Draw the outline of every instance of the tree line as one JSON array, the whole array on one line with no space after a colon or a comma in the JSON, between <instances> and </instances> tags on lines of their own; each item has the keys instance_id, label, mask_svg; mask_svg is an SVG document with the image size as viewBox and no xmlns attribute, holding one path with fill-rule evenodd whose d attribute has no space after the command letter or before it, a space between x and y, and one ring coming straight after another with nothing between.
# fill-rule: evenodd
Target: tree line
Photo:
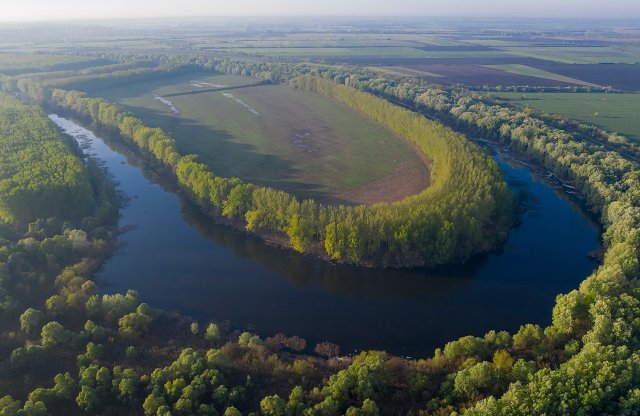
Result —
<instances>
[{"instance_id":1,"label":"tree line","mask_svg":"<svg viewBox=\"0 0 640 416\"><path fill-rule=\"evenodd\" d=\"M180 184L201 207L214 215L230 217L242 223L246 229L262 235L274 232L287 238L291 247L300 252L319 253L335 260L371 264L399 266L431 266L466 260L473 255L493 248L503 240L511 223L512 197L495 162L456 133L407 110L391 105L380 99L345 86L337 86L331 81L309 76L291 79L291 86L334 98L368 115L380 123L417 144L432 162L432 185L420 193L395 203L366 206L326 206L311 200L300 200L286 192L245 183L239 179L218 177L193 155L183 157L178 153L175 140L160 129L146 126L143 121L106 100L89 97L77 91L64 91L25 79L18 81L18 88L33 98L89 116L92 121L112 129L174 170Z\"/></svg>"}]
</instances>

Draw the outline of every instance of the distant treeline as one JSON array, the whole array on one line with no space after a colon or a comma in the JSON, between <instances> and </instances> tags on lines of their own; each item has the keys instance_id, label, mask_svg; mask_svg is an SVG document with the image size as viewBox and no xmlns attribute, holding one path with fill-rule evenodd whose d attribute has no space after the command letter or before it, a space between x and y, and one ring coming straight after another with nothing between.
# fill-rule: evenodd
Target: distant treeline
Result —
<instances>
[{"instance_id":1,"label":"distant treeline","mask_svg":"<svg viewBox=\"0 0 640 416\"><path fill-rule=\"evenodd\" d=\"M433 185L420 193L395 203L383 203L370 206L326 206L311 200L301 201L284 191L251 185L236 178L225 178L217 176L194 156L182 157L177 151L174 139L160 129L148 127L139 119L103 99L88 97L81 92L60 90L27 80L20 80L16 86L32 98L86 115L93 121L116 130L122 135L172 168L184 189L207 211L241 221L247 229L262 235L276 234L285 237L294 249L301 252L321 253L334 260L388 266L431 266L465 260L475 254L491 249L504 239L511 223L512 197L495 162L458 134L421 116L349 87L315 77L302 77L291 80L292 86L332 97L368 115L380 123L417 144L432 162Z\"/></svg>"},{"instance_id":2,"label":"distant treeline","mask_svg":"<svg viewBox=\"0 0 640 416\"><path fill-rule=\"evenodd\" d=\"M84 69L74 69L51 71L43 71L2 77L0 80L5 90L17 89L17 81L22 78L27 78L32 80L41 82L55 79L55 82L60 84L74 80L80 81L86 77L95 81L108 78L106 74L111 74L110 77L116 74L122 78L123 71L128 71L130 75L138 73L144 70L151 71L159 65L158 60L147 60L141 59L130 62L118 63L107 65L83 68Z\"/></svg>"}]
</instances>

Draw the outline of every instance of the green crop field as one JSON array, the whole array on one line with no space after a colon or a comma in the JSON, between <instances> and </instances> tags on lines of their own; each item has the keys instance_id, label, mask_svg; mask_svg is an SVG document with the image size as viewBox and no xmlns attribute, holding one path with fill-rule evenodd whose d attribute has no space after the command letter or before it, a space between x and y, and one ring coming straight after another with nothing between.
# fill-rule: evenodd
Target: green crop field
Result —
<instances>
[{"instance_id":1,"label":"green crop field","mask_svg":"<svg viewBox=\"0 0 640 416\"><path fill-rule=\"evenodd\" d=\"M618 94L584 93L491 93L497 97L508 100L514 104L531 107L536 110L559 114L571 118L596 125L610 131L614 131L640 141L640 94Z\"/></svg>"},{"instance_id":2,"label":"green crop field","mask_svg":"<svg viewBox=\"0 0 640 416\"><path fill-rule=\"evenodd\" d=\"M91 95L100 96L119 103L151 125L161 127L174 135L182 154L198 154L218 175L239 177L254 183L272 186L293 192L300 196L347 202L372 202L372 194L359 199L357 190L396 176L395 183L388 183L391 193L404 190L408 195L425 187L425 182L417 183L411 177L426 179L426 170L418 155L406 143L366 117L333 100L285 87L272 85L255 85L256 79L236 76L204 76L197 74L144 82L124 87L89 91Z\"/></svg>"}]
</instances>

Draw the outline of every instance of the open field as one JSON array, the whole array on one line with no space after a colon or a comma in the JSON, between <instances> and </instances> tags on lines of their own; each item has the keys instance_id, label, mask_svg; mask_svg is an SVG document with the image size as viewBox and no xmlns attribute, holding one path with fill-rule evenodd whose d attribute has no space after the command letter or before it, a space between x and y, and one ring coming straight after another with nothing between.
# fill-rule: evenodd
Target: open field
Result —
<instances>
[{"instance_id":1,"label":"open field","mask_svg":"<svg viewBox=\"0 0 640 416\"><path fill-rule=\"evenodd\" d=\"M579 79L588 82L601 85L608 86L629 91L640 91L640 64L564 64L546 61L540 61L533 64L536 68Z\"/></svg>"},{"instance_id":2,"label":"open field","mask_svg":"<svg viewBox=\"0 0 640 416\"><path fill-rule=\"evenodd\" d=\"M508 56L508 53L498 50L486 50L481 47L470 49L445 48L441 49L406 47L384 47L378 46L376 47L302 47L278 48L240 48L235 50L235 52L264 56L295 57L334 58L370 57L393 58L490 58L502 56Z\"/></svg>"},{"instance_id":3,"label":"open field","mask_svg":"<svg viewBox=\"0 0 640 416\"><path fill-rule=\"evenodd\" d=\"M367 67L368 70L385 74L388 74L400 76L425 77L436 78L440 78L444 76L442 75L418 69L411 68L402 66L381 66L379 67Z\"/></svg>"},{"instance_id":4,"label":"open field","mask_svg":"<svg viewBox=\"0 0 640 416\"><path fill-rule=\"evenodd\" d=\"M515 55L554 61L562 63L573 64L588 64L611 63L640 63L640 54L633 51L609 47L545 47L528 46L524 47L504 48Z\"/></svg>"},{"instance_id":5,"label":"open field","mask_svg":"<svg viewBox=\"0 0 640 416\"><path fill-rule=\"evenodd\" d=\"M86 66L112 63L107 60L93 57L88 57L68 55L37 54L27 53L0 53L0 73L11 74L26 72L30 72L61 69L77 69Z\"/></svg>"},{"instance_id":6,"label":"open field","mask_svg":"<svg viewBox=\"0 0 640 416\"><path fill-rule=\"evenodd\" d=\"M586 93L491 93L495 96L515 104L530 107L536 110L559 114L566 117L593 124L608 130L623 134L633 139L640 141L640 94L620 94Z\"/></svg>"},{"instance_id":7,"label":"open field","mask_svg":"<svg viewBox=\"0 0 640 416\"><path fill-rule=\"evenodd\" d=\"M504 65L491 65L487 67L505 71L514 74L557 81L579 85L590 86L594 86L598 87L599 85L587 82L577 79L557 74L528 66L519 64L508 64Z\"/></svg>"},{"instance_id":8,"label":"open field","mask_svg":"<svg viewBox=\"0 0 640 416\"><path fill-rule=\"evenodd\" d=\"M420 65L411 65L407 68L415 73L410 75L426 79L431 82L445 85L454 84L461 84L469 86L483 86L487 85L492 87L500 85L557 86L584 85L583 81L569 82L567 77L549 75L550 78L546 77L534 76L501 69L501 66L491 66L471 64L424 64Z\"/></svg>"},{"instance_id":9,"label":"open field","mask_svg":"<svg viewBox=\"0 0 640 416\"><path fill-rule=\"evenodd\" d=\"M251 182L283 189L304 197L312 197L332 202L363 203L397 200L423 189L428 183L428 173L424 163L409 145L372 121L336 101L276 85L255 85L256 79L234 76L203 76L199 74L145 82L120 88L89 91L92 95L101 96L120 103L150 124L170 131L178 142L179 150L184 154L197 153L218 175L239 177Z\"/></svg>"}]
</instances>

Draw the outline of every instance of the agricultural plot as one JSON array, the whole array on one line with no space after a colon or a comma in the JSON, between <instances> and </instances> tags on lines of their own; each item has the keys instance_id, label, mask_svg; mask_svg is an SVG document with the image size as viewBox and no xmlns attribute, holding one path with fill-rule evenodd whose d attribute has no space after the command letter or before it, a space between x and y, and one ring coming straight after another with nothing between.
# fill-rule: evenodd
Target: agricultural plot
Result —
<instances>
[{"instance_id":1,"label":"agricultural plot","mask_svg":"<svg viewBox=\"0 0 640 416\"><path fill-rule=\"evenodd\" d=\"M254 55L267 56L296 57L315 57L319 58L326 57L351 57L355 56L376 57L408 57L425 58L431 56L428 52L418 49L410 47L387 47L378 46L374 47L304 47L272 48L241 48L234 50L237 52Z\"/></svg>"},{"instance_id":2,"label":"agricultural plot","mask_svg":"<svg viewBox=\"0 0 640 416\"><path fill-rule=\"evenodd\" d=\"M340 59L345 58L349 60L353 58L383 58L387 59L402 58L420 58L424 59L439 58L486 58L484 59L503 56L509 56L507 52L496 50L485 50L482 48L475 48L471 49L465 48L449 48L447 47L435 49L431 47L424 48L420 47L388 47L378 46L376 47L306 47L302 48L298 47L282 48L240 48L233 51L252 55L286 57L305 57L335 59Z\"/></svg>"},{"instance_id":3,"label":"agricultural plot","mask_svg":"<svg viewBox=\"0 0 640 416\"><path fill-rule=\"evenodd\" d=\"M610 131L620 133L640 142L640 94L615 94L593 93L494 93L496 97L518 105L530 107L536 110L559 114L566 117L593 124Z\"/></svg>"},{"instance_id":4,"label":"agricultural plot","mask_svg":"<svg viewBox=\"0 0 640 416\"><path fill-rule=\"evenodd\" d=\"M406 76L413 77L418 77L441 78L445 76L438 74L418 69L400 66L382 66L380 67L368 67L367 69L371 71L387 74L406 77Z\"/></svg>"},{"instance_id":5,"label":"agricultural plot","mask_svg":"<svg viewBox=\"0 0 640 416\"><path fill-rule=\"evenodd\" d=\"M525 47L505 48L510 53L519 56L529 57L569 64L588 64L611 63L640 63L640 54L634 52L629 50L621 50L617 48L607 47L542 47L529 46Z\"/></svg>"},{"instance_id":6,"label":"agricultural plot","mask_svg":"<svg viewBox=\"0 0 640 416\"><path fill-rule=\"evenodd\" d=\"M428 44L430 40L423 37L405 36L393 34L350 34L342 33L338 34L328 33L291 33L278 36L270 36L224 39L209 38L195 39L190 39L193 46L208 49L222 49L250 47L255 48L275 48L344 47L402 47L406 46L410 47Z\"/></svg>"},{"instance_id":7,"label":"agricultural plot","mask_svg":"<svg viewBox=\"0 0 640 416\"><path fill-rule=\"evenodd\" d=\"M609 86L627 91L640 91L640 64L564 64L546 61L540 61L532 64L537 68L570 77L573 77L588 82L600 85Z\"/></svg>"},{"instance_id":8,"label":"agricultural plot","mask_svg":"<svg viewBox=\"0 0 640 416\"><path fill-rule=\"evenodd\" d=\"M520 64L508 64L506 65L492 65L488 67L500 70L519 75L563 82L565 83L578 85L599 87L599 85L591 83L543 70Z\"/></svg>"},{"instance_id":9,"label":"agricultural plot","mask_svg":"<svg viewBox=\"0 0 640 416\"><path fill-rule=\"evenodd\" d=\"M78 69L89 66L113 63L106 60L93 57L88 57L68 55L34 54L35 53L0 53L0 72L9 75L20 73L62 69Z\"/></svg>"},{"instance_id":10,"label":"agricultural plot","mask_svg":"<svg viewBox=\"0 0 640 416\"><path fill-rule=\"evenodd\" d=\"M151 125L162 127L175 137L182 154L198 154L217 175L238 177L257 184L272 186L292 192L302 197L311 197L332 203L366 203L397 200L421 190L428 185L429 177L425 163L412 147L366 117L333 100L296 90L274 85L256 85L256 79L234 76L186 76L155 80L121 88L89 91L92 95L101 96L120 103Z\"/></svg>"},{"instance_id":11,"label":"agricultural plot","mask_svg":"<svg viewBox=\"0 0 640 416\"><path fill-rule=\"evenodd\" d=\"M486 86L494 87L499 85L506 86L510 85L545 86L558 86L583 85L583 81L577 82L569 82L570 78L566 77L549 75L550 78L539 76L534 76L522 73L517 73L503 69L502 66L516 65L510 64L498 66L491 66L471 64L422 64L408 66L408 70L414 71L413 75L434 83L446 85L456 84L460 84L477 87Z\"/></svg>"}]
</instances>

